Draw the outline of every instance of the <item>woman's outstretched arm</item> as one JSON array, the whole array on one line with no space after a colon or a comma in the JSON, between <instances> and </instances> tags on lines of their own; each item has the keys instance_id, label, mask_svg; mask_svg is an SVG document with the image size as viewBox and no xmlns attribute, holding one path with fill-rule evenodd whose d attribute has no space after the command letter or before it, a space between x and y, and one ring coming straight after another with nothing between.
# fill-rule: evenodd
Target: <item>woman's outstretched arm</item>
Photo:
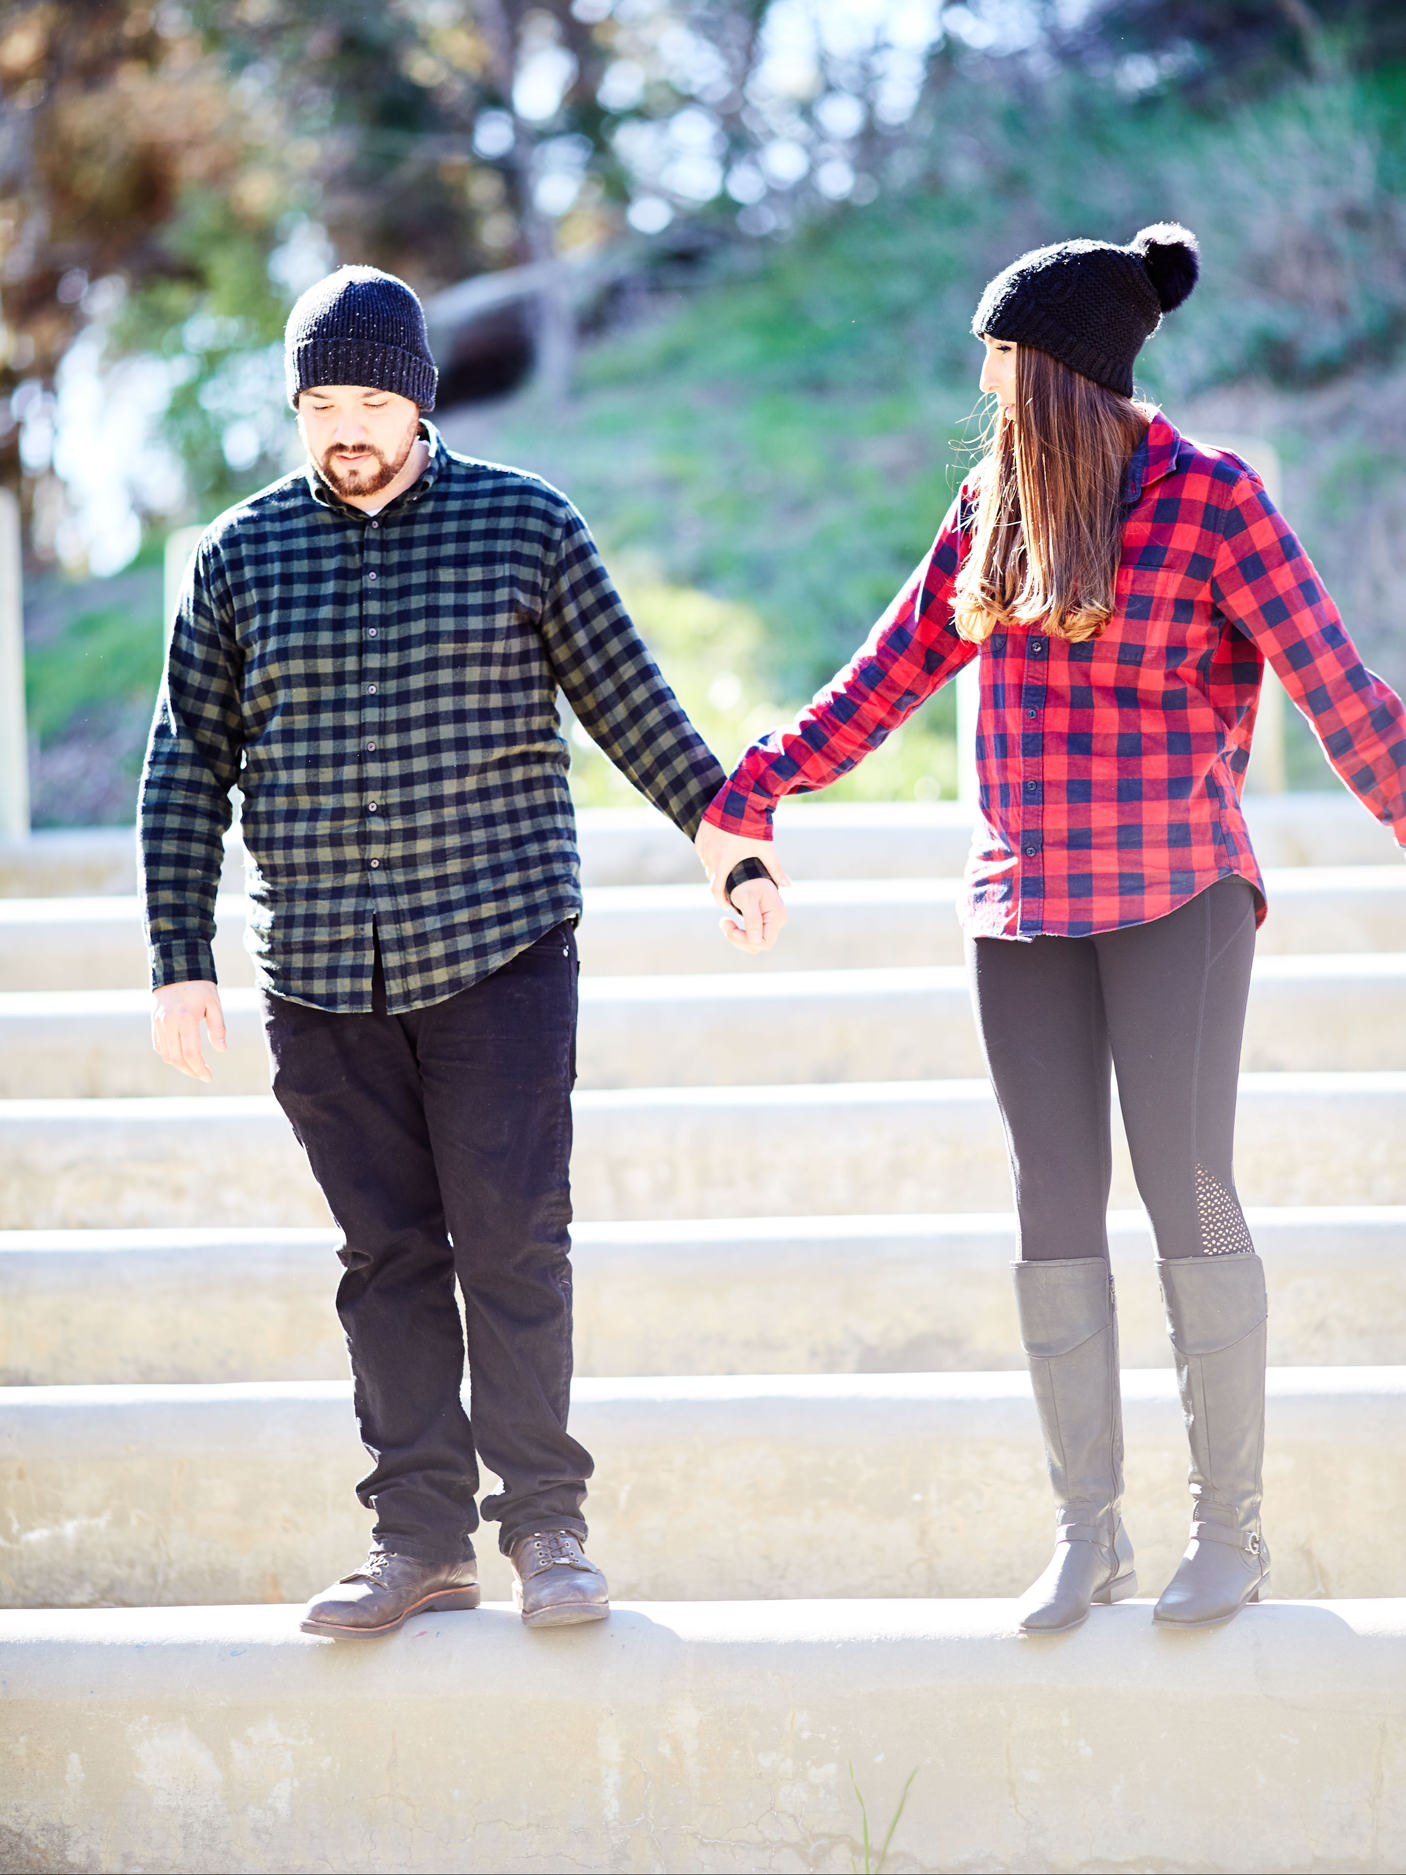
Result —
<instances>
[{"instance_id":1,"label":"woman's outstretched arm","mask_svg":"<svg viewBox=\"0 0 1406 1875\"><path fill-rule=\"evenodd\" d=\"M772 814L784 794L820 790L856 766L920 705L978 653L976 645L959 637L952 622L952 595L964 545L965 490L952 505L935 542L849 665L789 724L762 737L747 750L706 811L696 844L717 896L727 874L738 861L763 849L772 840Z\"/></svg>"}]
</instances>

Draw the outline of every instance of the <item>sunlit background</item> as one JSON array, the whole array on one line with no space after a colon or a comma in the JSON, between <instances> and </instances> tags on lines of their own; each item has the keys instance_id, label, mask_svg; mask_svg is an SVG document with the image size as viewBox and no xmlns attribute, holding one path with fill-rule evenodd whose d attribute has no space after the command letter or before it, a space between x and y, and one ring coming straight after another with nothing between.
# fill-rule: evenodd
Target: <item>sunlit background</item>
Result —
<instances>
[{"instance_id":1,"label":"sunlit background","mask_svg":"<svg viewBox=\"0 0 1406 1875\"><path fill-rule=\"evenodd\" d=\"M785 0L475 0L12 1L0 7L0 474L22 497L33 817L39 826L128 820L160 658L164 543L297 462L279 339L291 298L335 263L367 260L401 272L425 297L443 380L438 420L451 445L546 473L585 512L662 664L725 762L848 655L932 537L977 426L972 306L989 274L1029 246L1081 233L1125 241L1142 222L1176 216L1201 237L1203 285L1143 353L1140 388L1207 440L1263 439L1283 464L1283 499L1371 663L1406 684L1401 595L1406 563L1406 10L1395 0ZM942 697L842 786L849 796L930 800L955 788L952 706ZM575 779L582 800L627 800L627 786L582 746ZM1316 786L1324 769L1305 730L1289 741L1290 780Z\"/></svg>"}]
</instances>

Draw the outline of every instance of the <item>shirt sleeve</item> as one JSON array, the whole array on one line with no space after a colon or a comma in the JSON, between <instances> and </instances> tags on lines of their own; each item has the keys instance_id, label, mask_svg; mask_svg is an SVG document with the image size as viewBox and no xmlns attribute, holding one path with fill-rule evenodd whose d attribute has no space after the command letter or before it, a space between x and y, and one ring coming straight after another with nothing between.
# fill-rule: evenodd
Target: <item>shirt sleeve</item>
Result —
<instances>
[{"instance_id":1,"label":"shirt sleeve","mask_svg":"<svg viewBox=\"0 0 1406 1875\"><path fill-rule=\"evenodd\" d=\"M1238 481L1212 575L1212 595L1219 612L1253 642L1275 670L1298 709L1307 718L1336 773L1377 819L1391 828L1399 844L1406 848L1406 705L1388 685L1365 666L1313 564L1253 472Z\"/></svg>"},{"instance_id":2,"label":"shirt sleeve","mask_svg":"<svg viewBox=\"0 0 1406 1875\"><path fill-rule=\"evenodd\" d=\"M230 791L239 776L242 731L237 655L229 629L227 594L217 553L208 540L202 541L187 574L171 634L141 781L138 816L138 842L152 988L183 981L216 980L212 946L225 833L232 818Z\"/></svg>"},{"instance_id":3,"label":"shirt sleeve","mask_svg":"<svg viewBox=\"0 0 1406 1875\"><path fill-rule=\"evenodd\" d=\"M556 561L545 587L541 629L553 671L575 715L598 746L635 787L691 839L696 833L706 806L724 779L723 769L683 710L625 609L583 520L571 509L564 520Z\"/></svg>"},{"instance_id":4,"label":"shirt sleeve","mask_svg":"<svg viewBox=\"0 0 1406 1875\"><path fill-rule=\"evenodd\" d=\"M979 646L958 636L952 617L952 595L963 551L963 494L953 503L933 545L874 628L854 659L785 727L769 732L747 750L734 772L709 805L705 819L726 831L763 841L772 837L772 819L778 800L787 794L820 790L853 768L930 696L978 654Z\"/></svg>"}]
</instances>

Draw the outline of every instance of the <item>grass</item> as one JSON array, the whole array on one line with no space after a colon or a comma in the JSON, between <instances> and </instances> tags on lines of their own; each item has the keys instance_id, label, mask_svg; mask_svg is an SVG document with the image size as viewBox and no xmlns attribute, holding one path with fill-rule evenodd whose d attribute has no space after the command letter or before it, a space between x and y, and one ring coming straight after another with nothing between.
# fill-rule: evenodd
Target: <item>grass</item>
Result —
<instances>
[{"instance_id":1,"label":"grass","mask_svg":"<svg viewBox=\"0 0 1406 1875\"><path fill-rule=\"evenodd\" d=\"M918 1766L911 1772L905 1782L895 1811L875 1857L871 1840L867 1808L850 1762L849 1769L850 1779L860 1811L862 1836L862 1865L863 1875L878 1875L883 1870L889 1848L905 1808L910 1790L918 1772ZM859 1872L861 1864L852 1858L852 1869Z\"/></svg>"}]
</instances>

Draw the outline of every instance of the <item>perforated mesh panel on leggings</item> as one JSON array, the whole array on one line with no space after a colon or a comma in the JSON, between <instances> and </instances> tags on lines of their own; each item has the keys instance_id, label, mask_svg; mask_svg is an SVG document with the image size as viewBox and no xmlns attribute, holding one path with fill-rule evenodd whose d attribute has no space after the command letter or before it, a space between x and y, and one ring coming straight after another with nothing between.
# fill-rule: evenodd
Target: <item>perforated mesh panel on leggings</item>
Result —
<instances>
[{"instance_id":1,"label":"perforated mesh panel on leggings","mask_svg":"<svg viewBox=\"0 0 1406 1875\"><path fill-rule=\"evenodd\" d=\"M1203 1254L1215 1256L1251 1252L1254 1247L1239 1201L1205 1168L1198 1165L1196 1176L1196 1196Z\"/></svg>"}]
</instances>

